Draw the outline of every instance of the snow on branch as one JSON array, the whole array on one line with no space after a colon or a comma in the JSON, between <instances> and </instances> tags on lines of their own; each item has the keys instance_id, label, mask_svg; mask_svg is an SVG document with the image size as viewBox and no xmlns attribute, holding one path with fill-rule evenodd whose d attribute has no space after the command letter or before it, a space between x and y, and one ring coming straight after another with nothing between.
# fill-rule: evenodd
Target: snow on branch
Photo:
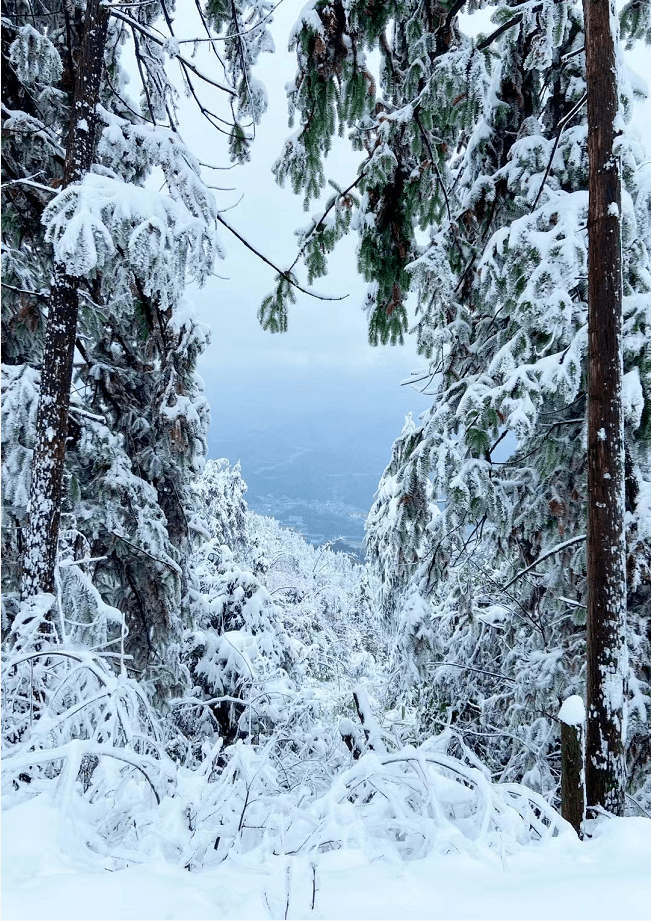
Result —
<instances>
[{"instance_id":1,"label":"snow on branch","mask_svg":"<svg viewBox=\"0 0 651 921\"><path fill-rule=\"evenodd\" d=\"M218 247L214 228L207 223L205 217L192 213L187 201L167 197L149 189L135 186L105 175L87 174L82 182L70 186L58 194L45 210L42 218L46 228L46 239L53 243L56 259L65 265L67 273L80 277L110 267L119 252L142 283L145 294L159 298L163 309L177 302L183 293L188 272L192 270L201 280L210 273Z\"/></svg>"},{"instance_id":2,"label":"snow on branch","mask_svg":"<svg viewBox=\"0 0 651 921\"><path fill-rule=\"evenodd\" d=\"M557 545L541 555L531 564L519 572L507 583L502 587L502 591L506 591L512 585L542 562L557 553L561 552L569 547L582 542L586 540L586 534L581 534Z\"/></svg>"}]
</instances>

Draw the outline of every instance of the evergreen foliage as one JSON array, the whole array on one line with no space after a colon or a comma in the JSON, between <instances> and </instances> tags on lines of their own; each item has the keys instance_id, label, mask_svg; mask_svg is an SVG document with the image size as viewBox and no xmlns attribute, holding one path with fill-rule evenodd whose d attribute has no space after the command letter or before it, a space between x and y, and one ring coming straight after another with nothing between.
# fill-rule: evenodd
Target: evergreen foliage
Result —
<instances>
[{"instance_id":1,"label":"evergreen foliage","mask_svg":"<svg viewBox=\"0 0 651 921\"><path fill-rule=\"evenodd\" d=\"M184 52L167 2L111 4L91 167L69 182L66 162L71 134L95 128L72 116L84 7L3 0L2 626L3 796L7 805L47 791L112 870L156 852L192 870L244 853L317 853L346 846L403 859L485 848L500 855L569 830L555 811L559 787L558 704L583 689L585 649L586 147L583 20L574 0L497 6L491 35L465 36L457 16L484 1L309 0L291 36L299 71L288 95L294 127L274 170L310 203L326 188L326 160L334 135L347 133L362 162L348 186L334 184L322 210L298 234L299 255L261 307L260 320L271 332L284 332L301 259L311 282L327 272L327 258L343 235L356 231L371 343L399 343L407 332L407 297L417 295L416 335L434 405L417 424L409 417L395 444L367 522L367 566L327 544L319 548L247 508L240 466L206 459L209 410L195 365L210 336L184 295L187 280L205 281L220 253L218 204L179 133L171 63L235 162L246 160L267 100L253 73L259 54L274 47L267 29L274 5L266 0L211 0L196 9L218 77ZM621 76L621 130L624 329L629 682L627 751L630 787L642 809L650 807L651 515L650 425L651 167L627 121L637 86ZM44 364L43 339L60 273L75 282L79 305L54 591L20 597L31 478ZM648 4L630 0L621 13L625 40L649 39ZM135 101L119 61L128 46L140 77ZM227 102L204 104L198 84ZM379 75L368 63L379 51Z\"/></svg>"},{"instance_id":2,"label":"evergreen foliage","mask_svg":"<svg viewBox=\"0 0 651 921\"><path fill-rule=\"evenodd\" d=\"M637 40L644 40L646 44L651 44L651 10L648 3L643 0L630 0L624 6L620 14L621 31L622 37L627 39L629 47Z\"/></svg>"},{"instance_id":3,"label":"evergreen foliage","mask_svg":"<svg viewBox=\"0 0 651 921\"><path fill-rule=\"evenodd\" d=\"M363 155L351 223L358 233L358 264L370 283L367 304L371 342L398 341L406 328L405 297L410 288L419 298L414 334L429 367L418 376L428 381L434 404L417 427L410 422L396 442L367 523L367 550L381 579L384 611L396 626L395 672L402 680L391 701L417 705L424 731L453 724L502 777L523 777L549 794L558 782L558 738L553 717L558 700L581 689L583 683L585 576L585 378L587 238L587 174L583 19L574 2L498 7L493 14L495 32L470 39L458 27L459 4L383 4L375 17L356 5L316 2L305 9L295 35L298 63L297 89L290 90L290 111L301 113L300 127L287 144L276 171L310 198L323 186L324 166L309 151L328 150L329 140L316 143L315 132L333 134L334 115L322 119L325 81L335 96L329 107ZM623 178L624 343L627 464L627 565L633 713L629 734L632 786L648 769L649 733L642 725L648 705L649 605L651 546L648 530L649 365L650 221L646 156L627 124L637 87L623 74L620 88L623 122L619 145ZM348 119L344 105L368 48L378 48L382 57L379 85L367 85L365 104ZM630 4L623 12L623 30L630 37L644 37L645 4ZM307 92L319 76L319 91Z\"/></svg>"},{"instance_id":4,"label":"evergreen foliage","mask_svg":"<svg viewBox=\"0 0 651 921\"><path fill-rule=\"evenodd\" d=\"M80 307L67 450L59 559L81 565L62 570L61 587L65 600L82 598L90 622L99 595L126 615L129 665L164 696L187 680L179 659L191 576L188 562L196 500L190 486L204 467L209 409L194 367L210 335L182 294L188 278L203 282L221 252L216 231L217 205L197 162L178 136L174 87L168 74L169 62L177 61L189 90L216 129L225 130L197 97L194 83L219 85L185 56L165 2L115 8L110 19L100 92L98 143L91 172L60 192L75 80L75 60L84 23L84 10L8 2L3 5L3 340L3 578L3 629L9 628L18 604L41 356L43 319L51 305L50 285L55 262L79 282ZM264 111L263 95L251 73L260 52L273 49L266 27L270 5L242 3L224 20L212 8L201 14L208 37L226 40L229 50L223 61L224 95L233 101L233 124L250 143L250 130ZM140 100L130 99L119 55L129 42L140 73ZM156 193L146 184L154 169L161 172L164 186ZM116 642L120 632L102 636L102 642ZM161 19L169 37L161 38Z\"/></svg>"}]
</instances>

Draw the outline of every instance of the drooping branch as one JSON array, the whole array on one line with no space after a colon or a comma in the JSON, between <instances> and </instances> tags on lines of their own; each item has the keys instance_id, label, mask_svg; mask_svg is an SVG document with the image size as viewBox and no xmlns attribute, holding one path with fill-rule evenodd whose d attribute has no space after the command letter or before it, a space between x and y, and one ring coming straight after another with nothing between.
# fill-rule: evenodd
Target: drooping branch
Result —
<instances>
[{"instance_id":1,"label":"drooping branch","mask_svg":"<svg viewBox=\"0 0 651 921\"><path fill-rule=\"evenodd\" d=\"M296 281L295 277L291 274L291 270L283 270L273 263L261 252L255 247L231 225L218 215L217 220L227 229L248 249L264 262L272 268L293 287L297 290L313 298L323 301L340 301L346 299L349 295L337 296L332 296L320 294L302 286Z\"/></svg>"},{"instance_id":2,"label":"drooping branch","mask_svg":"<svg viewBox=\"0 0 651 921\"><path fill-rule=\"evenodd\" d=\"M174 56L179 62L183 68L187 68L200 79L209 85L222 91L233 97L238 96L233 88L214 80L203 72L193 63L188 59L179 53ZM166 42L165 38L156 34L148 27L142 24L130 17L117 11L113 7L110 11L112 16L126 23L135 31L139 32L161 47L165 46Z\"/></svg>"},{"instance_id":3,"label":"drooping branch","mask_svg":"<svg viewBox=\"0 0 651 921\"><path fill-rule=\"evenodd\" d=\"M339 194L335 196L320 217L314 224L307 235L292 264L288 270L290 274L304 253L308 245L311 238L318 229L323 226L325 220L332 209L336 206L337 202L341 200L358 185L364 176L363 170L355 180L351 183Z\"/></svg>"},{"instance_id":4,"label":"drooping branch","mask_svg":"<svg viewBox=\"0 0 651 921\"><path fill-rule=\"evenodd\" d=\"M576 114L580 111L587 99L587 94L584 94L577 104L571 110L559 123L556 136L543 178L539 189L531 209L532 213L536 209L549 175L560 139L565 128Z\"/></svg>"},{"instance_id":5,"label":"drooping branch","mask_svg":"<svg viewBox=\"0 0 651 921\"><path fill-rule=\"evenodd\" d=\"M502 587L502 591L507 591L511 586L543 561L573 545L583 542L586 538L586 534L581 534L570 539L554 547L540 556L531 564L516 574L507 584Z\"/></svg>"}]
</instances>

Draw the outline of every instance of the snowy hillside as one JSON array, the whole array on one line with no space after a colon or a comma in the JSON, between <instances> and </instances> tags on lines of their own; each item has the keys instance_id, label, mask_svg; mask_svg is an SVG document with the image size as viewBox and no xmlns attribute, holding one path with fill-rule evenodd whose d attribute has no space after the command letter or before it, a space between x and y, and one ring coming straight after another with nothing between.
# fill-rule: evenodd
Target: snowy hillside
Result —
<instances>
[{"instance_id":1,"label":"snowy hillside","mask_svg":"<svg viewBox=\"0 0 651 921\"><path fill-rule=\"evenodd\" d=\"M98 918L641 918L651 904L651 162L633 115L648 91L633 62L648 70L650 0L390 0L70 0L2 0L2 663L3 910L5 919Z\"/></svg>"},{"instance_id":2,"label":"snowy hillside","mask_svg":"<svg viewBox=\"0 0 651 921\"><path fill-rule=\"evenodd\" d=\"M7 730L20 711L25 679L41 687L41 719L14 739L3 760L3 917L10 919L59 918L565 918L644 918L651 898L649 818L601 819L585 843L538 794L517 784L497 784L453 731L418 743L414 713L407 708L375 717L388 692L386 651L392 644L373 611L378 586L372 573L349 555L311 546L298 534L247 510L240 473L222 461L209 463L201 486L213 548L198 571L210 621L226 618L219 645L196 628L186 638L198 685L193 693L170 703L177 713L177 732L157 727L132 678L107 672L107 660L69 643L44 655L32 652L5 659L4 719ZM234 722L242 736L228 744L228 727ZM197 743L183 752L180 730ZM257 746L245 744L253 732ZM197 754L203 767L191 767Z\"/></svg>"}]
</instances>

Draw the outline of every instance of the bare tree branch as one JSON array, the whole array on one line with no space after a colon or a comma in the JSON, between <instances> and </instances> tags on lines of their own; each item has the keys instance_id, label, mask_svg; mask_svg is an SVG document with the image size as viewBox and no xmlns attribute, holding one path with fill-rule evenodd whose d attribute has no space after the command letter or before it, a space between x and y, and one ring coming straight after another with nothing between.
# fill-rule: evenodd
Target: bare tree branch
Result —
<instances>
[{"instance_id":1,"label":"bare tree branch","mask_svg":"<svg viewBox=\"0 0 651 921\"><path fill-rule=\"evenodd\" d=\"M340 301L346 299L349 295L337 296L333 296L323 295L310 290L300 285L291 274L291 270L282 270L265 256L251 244L231 225L218 215L217 220L230 231L233 235L239 239L242 244L278 273L282 277L286 279L290 285L305 294L313 298L324 301Z\"/></svg>"}]
</instances>

